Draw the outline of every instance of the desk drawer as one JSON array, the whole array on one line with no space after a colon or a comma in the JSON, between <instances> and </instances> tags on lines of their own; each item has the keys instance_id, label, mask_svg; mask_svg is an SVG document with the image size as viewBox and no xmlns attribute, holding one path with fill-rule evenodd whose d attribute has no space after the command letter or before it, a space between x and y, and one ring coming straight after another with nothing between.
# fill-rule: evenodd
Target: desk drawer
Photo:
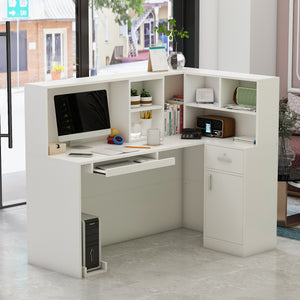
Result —
<instances>
[{"instance_id":1,"label":"desk drawer","mask_svg":"<svg viewBox=\"0 0 300 300\"><path fill-rule=\"evenodd\" d=\"M243 152L242 150L232 149L207 145L206 148L205 159L207 168L221 170L229 172L239 173L243 173Z\"/></svg>"},{"instance_id":2,"label":"desk drawer","mask_svg":"<svg viewBox=\"0 0 300 300\"><path fill-rule=\"evenodd\" d=\"M124 162L123 161L117 162L118 165L111 164L101 165L97 165L94 169L94 173L103 175L107 177L129 174L137 172L155 169L165 167L171 166L175 165L175 160L174 156L169 158L159 159L141 159L140 162L136 162L135 163L136 159L129 160Z\"/></svg>"}]
</instances>

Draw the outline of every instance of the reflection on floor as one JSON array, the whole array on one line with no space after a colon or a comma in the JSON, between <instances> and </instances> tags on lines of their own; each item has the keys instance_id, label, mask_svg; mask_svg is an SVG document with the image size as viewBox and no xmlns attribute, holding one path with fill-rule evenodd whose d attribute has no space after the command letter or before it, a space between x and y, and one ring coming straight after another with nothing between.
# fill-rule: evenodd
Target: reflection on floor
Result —
<instances>
[{"instance_id":1,"label":"reflection on floor","mask_svg":"<svg viewBox=\"0 0 300 300\"><path fill-rule=\"evenodd\" d=\"M19 171L21 172L17 172L7 173L2 175L3 199L3 204L6 205L25 201L26 195L26 172L24 171Z\"/></svg>"},{"instance_id":2,"label":"reflection on floor","mask_svg":"<svg viewBox=\"0 0 300 300\"><path fill-rule=\"evenodd\" d=\"M181 229L110 246L103 248L103 259L109 262L109 271L105 274L81 280L75 279L33 266L27 264L26 243L26 207L19 207L0 211L0 300L21 299L39 300L50 299L89 299L111 299L115 300L124 299L226 299L299 299L300 291L299 279L300 275L300 242L283 238L278 238L278 249L247 258L240 258L202 248L202 234L191 230Z\"/></svg>"}]
</instances>

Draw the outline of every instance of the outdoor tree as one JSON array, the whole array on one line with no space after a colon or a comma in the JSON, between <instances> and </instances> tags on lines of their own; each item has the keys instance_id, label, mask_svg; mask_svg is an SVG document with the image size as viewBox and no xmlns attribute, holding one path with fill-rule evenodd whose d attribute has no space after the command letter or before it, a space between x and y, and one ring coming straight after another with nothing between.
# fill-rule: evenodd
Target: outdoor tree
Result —
<instances>
[{"instance_id":1,"label":"outdoor tree","mask_svg":"<svg viewBox=\"0 0 300 300\"><path fill-rule=\"evenodd\" d=\"M144 8L142 7L142 3L146 0L113 0L115 1L107 0L94 0L94 4L97 9L110 8L115 15L115 22L119 24L120 25L128 23L129 27L131 26L131 19L128 13L130 9L134 11L139 15L143 13L144 12Z\"/></svg>"}]
</instances>

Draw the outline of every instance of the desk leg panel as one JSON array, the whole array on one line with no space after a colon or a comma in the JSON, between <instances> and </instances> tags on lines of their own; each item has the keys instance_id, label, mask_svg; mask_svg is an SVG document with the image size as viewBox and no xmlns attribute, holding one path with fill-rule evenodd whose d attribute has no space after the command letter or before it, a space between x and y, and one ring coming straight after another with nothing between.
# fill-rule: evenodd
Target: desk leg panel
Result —
<instances>
[{"instance_id":1,"label":"desk leg panel","mask_svg":"<svg viewBox=\"0 0 300 300\"><path fill-rule=\"evenodd\" d=\"M202 145L184 149L183 160L183 172L184 176L183 195L183 226L190 229L197 230L203 232L203 223L204 201L204 146Z\"/></svg>"},{"instance_id":2,"label":"desk leg panel","mask_svg":"<svg viewBox=\"0 0 300 300\"><path fill-rule=\"evenodd\" d=\"M28 246L28 259L31 264L76 277L81 278L81 170L80 165L71 164L67 162L48 158L43 160L42 164L37 164L34 159L29 159L27 166L27 224Z\"/></svg>"}]
</instances>

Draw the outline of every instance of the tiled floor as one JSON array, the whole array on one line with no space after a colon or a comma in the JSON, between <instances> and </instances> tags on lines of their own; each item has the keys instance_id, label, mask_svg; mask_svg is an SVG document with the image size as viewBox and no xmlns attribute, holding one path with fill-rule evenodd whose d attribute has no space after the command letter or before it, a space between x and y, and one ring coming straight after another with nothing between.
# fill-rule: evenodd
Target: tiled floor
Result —
<instances>
[{"instance_id":1,"label":"tiled floor","mask_svg":"<svg viewBox=\"0 0 300 300\"><path fill-rule=\"evenodd\" d=\"M109 263L109 273L81 280L72 278L39 268L27 264L26 247L26 207L19 207L0 211L0 300L21 299L39 300L48 299L155 299L272 299L300 299L300 242L279 237L276 250L247 258L239 258L202 248L202 235L195 231L180 229L103 248L103 259Z\"/></svg>"}]
</instances>

